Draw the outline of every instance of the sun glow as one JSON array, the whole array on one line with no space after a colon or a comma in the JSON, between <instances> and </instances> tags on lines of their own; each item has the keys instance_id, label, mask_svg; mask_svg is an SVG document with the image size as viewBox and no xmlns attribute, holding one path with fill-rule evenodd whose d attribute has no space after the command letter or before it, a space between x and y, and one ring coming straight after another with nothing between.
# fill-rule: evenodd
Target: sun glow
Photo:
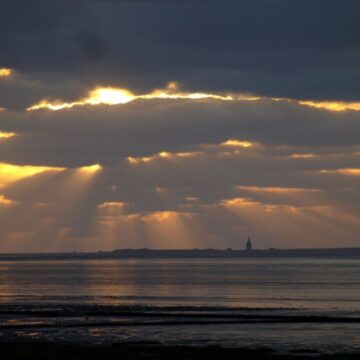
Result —
<instances>
[{"instance_id":1,"label":"sun glow","mask_svg":"<svg viewBox=\"0 0 360 360\"><path fill-rule=\"evenodd\" d=\"M0 68L0 77L8 77L12 75L14 71L12 69L8 68Z\"/></svg>"},{"instance_id":2,"label":"sun glow","mask_svg":"<svg viewBox=\"0 0 360 360\"><path fill-rule=\"evenodd\" d=\"M3 138L10 138L15 136L17 134L13 132L1 132L0 130L0 139Z\"/></svg>"},{"instance_id":3,"label":"sun glow","mask_svg":"<svg viewBox=\"0 0 360 360\"><path fill-rule=\"evenodd\" d=\"M89 97L85 102L92 105L105 104L111 105L122 104L128 103L136 98L136 96L128 90L124 89L113 88L109 87L110 88L98 88L90 92Z\"/></svg>"}]
</instances>

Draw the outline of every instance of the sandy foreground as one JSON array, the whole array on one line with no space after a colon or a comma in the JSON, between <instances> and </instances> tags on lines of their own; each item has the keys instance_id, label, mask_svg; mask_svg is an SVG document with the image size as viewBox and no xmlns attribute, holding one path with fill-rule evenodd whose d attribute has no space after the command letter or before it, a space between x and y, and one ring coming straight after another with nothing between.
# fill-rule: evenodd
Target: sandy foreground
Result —
<instances>
[{"instance_id":1,"label":"sandy foreground","mask_svg":"<svg viewBox=\"0 0 360 360\"><path fill-rule=\"evenodd\" d=\"M14 343L0 343L0 353L1 359L11 360L22 359L53 359L70 360L75 359L80 360L84 359L89 360L95 359L148 360L156 359L163 360L209 360L213 359L226 360L240 359L245 360L269 359L280 360L292 359L296 360L307 359L333 360L360 359L360 354L320 354L310 350L293 350L286 354L277 353L267 348L252 349L240 348L223 348L218 346L200 347L174 346L166 346L155 344L138 343L120 344L114 344L110 346L89 346L62 344L31 342L18 342Z\"/></svg>"}]
</instances>

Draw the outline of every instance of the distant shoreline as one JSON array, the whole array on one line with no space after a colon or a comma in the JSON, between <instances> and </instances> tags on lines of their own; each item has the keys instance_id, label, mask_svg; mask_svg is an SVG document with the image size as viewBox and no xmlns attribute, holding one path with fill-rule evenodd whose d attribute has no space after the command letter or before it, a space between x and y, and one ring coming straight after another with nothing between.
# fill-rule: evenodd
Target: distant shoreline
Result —
<instances>
[{"instance_id":1,"label":"distant shoreline","mask_svg":"<svg viewBox=\"0 0 360 360\"><path fill-rule=\"evenodd\" d=\"M222 249L177 249L173 250L141 249L121 249L110 251L88 252L74 252L52 253L14 253L0 254L0 261L19 260L60 260L83 259L232 259L241 258L245 259L254 258L350 258L360 258L360 248L325 248L323 249L286 249L244 250Z\"/></svg>"}]
</instances>

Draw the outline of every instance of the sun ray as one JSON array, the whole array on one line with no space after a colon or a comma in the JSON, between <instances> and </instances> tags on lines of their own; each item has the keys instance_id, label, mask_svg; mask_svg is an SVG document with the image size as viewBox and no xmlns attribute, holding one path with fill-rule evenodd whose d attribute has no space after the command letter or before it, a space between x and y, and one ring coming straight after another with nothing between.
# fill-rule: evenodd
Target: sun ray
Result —
<instances>
[{"instance_id":1,"label":"sun ray","mask_svg":"<svg viewBox=\"0 0 360 360\"><path fill-rule=\"evenodd\" d=\"M24 178L34 176L34 175L48 171L61 171L65 168L55 167L38 166L26 165L16 165L4 163L0 163L0 187L7 185Z\"/></svg>"}]
</instances>

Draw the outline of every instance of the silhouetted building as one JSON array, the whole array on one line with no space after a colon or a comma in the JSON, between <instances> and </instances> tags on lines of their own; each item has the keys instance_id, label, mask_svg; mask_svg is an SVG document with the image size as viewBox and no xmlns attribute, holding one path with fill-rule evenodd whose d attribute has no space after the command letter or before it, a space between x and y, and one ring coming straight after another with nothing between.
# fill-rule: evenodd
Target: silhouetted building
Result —
<instances>
[{"instance_id":1,"label":"silhouetted building","mask_svg":"<svg viewBox=\"0 0 360 360\"><path fill-rule=\"evenodd\" d=\"M246 243L246 249L247 251L251 251L252 249L252 244L249 236L248 239Z\"/></svg>"}]
</instances>

